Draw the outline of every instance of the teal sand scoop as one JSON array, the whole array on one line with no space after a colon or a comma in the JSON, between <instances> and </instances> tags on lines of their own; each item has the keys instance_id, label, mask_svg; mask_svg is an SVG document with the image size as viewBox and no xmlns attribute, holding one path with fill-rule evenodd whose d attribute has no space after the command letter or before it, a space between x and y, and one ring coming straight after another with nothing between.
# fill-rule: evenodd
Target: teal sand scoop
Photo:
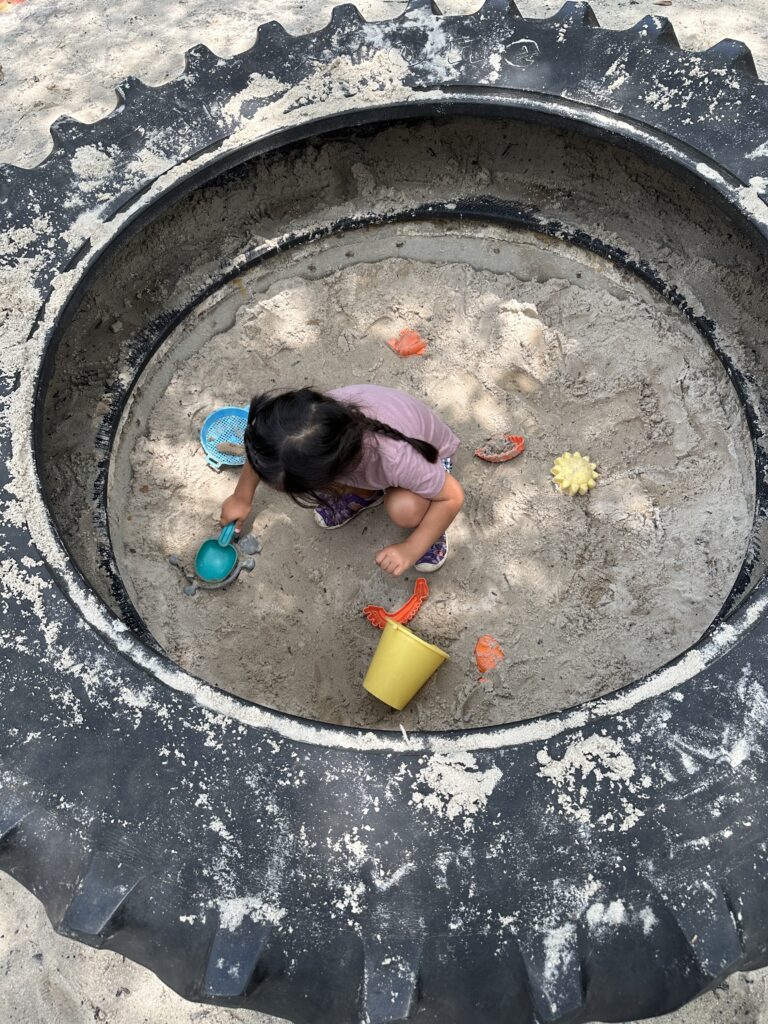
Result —
<instances>
[{"instance_id":1,"label":"teal sand scoop","mask_svg":"<svg viewBox=\"0 0 768 1024\"><path fill-rule=\"evenodd\" d=\"M237 563L238 553L232 541L235 531L235 522L231 522L222 529L218 538L212 538L205 541L201 546L195 558L195 572L201 580L210 583L220 582L228 577Z\"/></svg>"}]
</instances>

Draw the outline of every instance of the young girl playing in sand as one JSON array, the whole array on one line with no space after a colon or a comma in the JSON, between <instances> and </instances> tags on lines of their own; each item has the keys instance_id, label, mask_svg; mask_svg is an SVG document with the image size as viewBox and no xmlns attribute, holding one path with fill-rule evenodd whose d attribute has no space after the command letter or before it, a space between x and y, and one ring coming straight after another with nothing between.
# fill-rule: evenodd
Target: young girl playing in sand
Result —
<instances>
[{"instance_id":1,"label":"young girl playing in sand","mask_svg":"<svg viewBox=\"0 0 768 1024\"><path fill-rule=\"evenodd\" d=\"M459 446L459 438L424 403L400 391L373 385L358 385L339 388L324 394L308 388L252 399L245 436L246 461L233 494L222 504L221 525L235 521L237 532L250 512L259 481L290 495L297 503L313 507L316 523L323 529L338 529L364 511L383 503L393 523L413 530L405 541L379 549L374 559L381 569L398 577L413 566L421 573L438 570L447 558L446 530L464 504L463 488L451 474L451 459Z\"/></svg>"}]
</instances>

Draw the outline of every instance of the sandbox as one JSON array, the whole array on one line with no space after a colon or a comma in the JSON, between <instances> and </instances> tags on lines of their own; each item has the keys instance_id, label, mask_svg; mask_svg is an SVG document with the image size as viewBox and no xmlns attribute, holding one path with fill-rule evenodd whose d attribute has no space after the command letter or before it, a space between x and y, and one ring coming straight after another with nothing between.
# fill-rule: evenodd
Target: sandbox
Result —
<instances>
[{"instance_id":1,"label":"sandbox","mask_svg":"<svg viewBox=\"0 0 768 1024\"><path fill-rule=\"evenodd\" d=\"M295 714L345 725L433 730L492 725L554 711L602 694L656 669L696 641L723 606L744 557L752 521L754 468L749 437L736 394L718 358L684 317L635 279L575 247L493 227L439 223L374 227L359 236L305 246L246 273L221 290L170 336L143 374L123 418L111 468L110 529L122 578L143 620L169 656L195 675L247 699ZM466 508L450 532L451 559L430 581L431 595L412 627L451 658L408 709L398 714L364 692L359 684L379 635L361 614L367 603L397 608L411 590L416 573L395 580L374 564L375 550L404 536L380 508L327 535L285 496L260 488L250 528L265 544L255 572L223 591L186 597L167 556L179 552L188 564L238 475L233 468L216 475L205 465L198 435L204 418L218 405L247 405L253 393L310 384L325 389L362 380L403 389L430 403L463 439L454 467L467 492ZM558 452L580 447L600 462L601 483L589 498L570 499L553 488L548 469ZM527 436L527 454L512 464L490 467L471 456L484 437L505 427ZM410 325L429 340L426 357L398 359L385 343ZM490 632L507 655L500 666L481 678L473 654L476 639Z\"/></svg>"},{"instance_id":2,"label":"sandbox","mask_svg":"<svg viewBox=\"0 0 768 1024\"><path fill-rule=\"evenodd\" d=\"M431 730L489 726L560 710L620 687L660 667L695 642L722 611L748 550L754 515L754 456L740 397L729 378L724 344L610 254L503 221L504 204L460 218L449 196L479 185L528 199L539 193L583 209L612 180L618 217L643 225L651 193L691 249L687 267L674 267L693 282L710 272L707 249L724 243L682 193L660 198L673 183L624 154L554 129L457 119L323 139L245 166L198 192L152 224L102 275L65 338L56 365L65 382L48 388L47 462L64 530L102 582L101 592L175 662L213 685L278 710L331 723L371 728ZM403 389L430 403L463 439L454 470L468 492L465 508L450 532L451 559L430 581L433 591L413 627L451 658L410 707L397 714L364 692L360 683L379 635L361 614L368 603L397 607L406 599L416 575L394 580L374 565L375 550L402 537L379 508L342 530L324 536L307 512L261 487L250 528L265 545L255 572L222 591L188 598L167 559L174 554L191 563L196 546L215 530L220 504L235 486L236 470L213 473L205 464L198 433L206 416L218 406L247 405L254 392L311 384L325 389L364 380ZM215 276L215 263L308 216L341 219L342 230L297 240L241 268L230 280L216 283L162 334L139 326L168 303L167 288L189 291ZM553 487L548 470L558 453L581 448L600 464L600 487L587 498L567 498ZM507 466L486 466L471 455L483 438L503 428L527 436L527 453ZM385 343L404 327L417 328L429 342L426 356L399 359ZM494 635L506 654L501 666L481 677L473 655L477 638ZM100 450L95 503L85 500L94 468L88 438L114 436L105 459ZM428 197L445 205L390 223L389 211ZM90 398L111 374L125 397L108 403ZM82 525L96 521L102 544L96 552ZM726 340L733 346L747 313L739 312ZM373 208L378 218L360 224L360 213ZM69 416L66 434L53 425L62 415Z\"/></svg>"}]
</instances>

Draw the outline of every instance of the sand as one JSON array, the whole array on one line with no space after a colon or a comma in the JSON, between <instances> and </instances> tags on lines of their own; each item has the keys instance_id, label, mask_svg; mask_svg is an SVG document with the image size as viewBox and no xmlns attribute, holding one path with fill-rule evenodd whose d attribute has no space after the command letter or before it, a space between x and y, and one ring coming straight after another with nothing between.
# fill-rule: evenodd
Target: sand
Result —
<instances>
[{"instance_id":1,"label":"sand","mask_svg":"<svg viewBox=\"0 0 768 1024\"><path fill-rule=\"evenodd\" d=\"M538 238L436 224L387 227L314 246L245 275L173 335L140 381L113 458L109 524L120 570L139 612L165 651L185 668L228 691L291 713L344 725L415 730L495 725L561 709L616 688L659 667L697 640L721 608L743 559L752 518L752 454L738 400L720 363L684 318L629 275L620 280L599 259ZM395 714L359 685L379 635L361 614L365 604L399 607L411 592L416 572L397 580L381 572L373 561L377 549L406 537L378 508L342 530L322 533L307 512L266 487L258 492L251 529L264 544L256 569L225 590L188 596L166 558L175 552L188 566L237 476L235 469L216 474L205 465L198 430L216 406L247 404L253 392L311 384L325 389L361 380L401 388L428 402L463 439L453 469L467 493L465 508L449 532L450 562L430 578L431 594L411 628L449 653L450 660L407 709ZM581 449L600 465L600 483L589 497L566 497L553 486L549 470L558 453ZM508 466L489 466L471 455L484 438L503 428L526 436L527 452ZM429 344L426 356L400 360L385 344L405 327L415 327ZM474 645L485 633L497 638L506 656L500 665L481 679L475 664Z\"/></svg>"},{"instance_id":2,"label":"sand","mask_svg":"<svg viewBox=\"0 0 768 1024\"><path fill-rule=\"evenodd\" d=\"M129 0L117 5L101 0L31 0L0 16L0 159L30 165L43 158L50 148L48 125L62 112L93 121L114 107L113 83L123 76L135 73L154 85L181 72L183 49L201 41L223 55L245 49L253 40L256 24L278 16L292 31L306 31L326 23L331 5L237 0L218 8L207 0L181 0L155 5ZM14 881L0 874L0 990L5 1018L19 1024L80 1024L102 1019L114 1024L250 1021L265 1024L272 1018L187 1004L159 983L151 973L111 953L94 951L55 935L38 902ZM768 77L768 34L762 0L739 0L724 5L720 0L677 0L669 7L644 6L633 0L604 0L595 6L602 25L625 28L648 12L670 15L683 46L702 49L727 36L745 40L752 48L761 74ZM764 1024L768 1019L767 971L732 976L725 985L678 1012L659 1019L669 1024ZM391 17L403 4L386 0L360 0L361 11L369 18ZM521 4L526 15L545 16L557 10L558 1ZM445 11L458 12L472 6L456 0L442 0Z\"/></svg>"}]
</instances>

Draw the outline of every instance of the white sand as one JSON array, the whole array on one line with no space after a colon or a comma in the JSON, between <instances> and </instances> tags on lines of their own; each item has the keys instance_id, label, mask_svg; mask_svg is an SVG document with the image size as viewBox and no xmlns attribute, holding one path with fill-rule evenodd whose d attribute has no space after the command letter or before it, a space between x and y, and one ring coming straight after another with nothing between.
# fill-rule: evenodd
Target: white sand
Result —
<instances>
[{"instance_id":1,"label":"white sand","mask_svg":"<svg viewBox=\"0 0 768 1024\"><path fill-rule=\"evenodd\" d=\"M250 46L258 23L279 17L291 31L307 31L326 23L331 3L290 3L286 0L231 0L218 7L207 0L175 0L154 4L132 0L30 0L0 16L0 159L30 166L43 158L50 148L48 125L62 112L90 121L105 115L114 105L113 83L131 73L154 85L182 71L184 49L200 41L224 56ZM110 953L97 952L56 936L38 903L13 880L0 875L0 1013L3 1024L90 1024L93 1020L119 1024L227 1024L238 1021L268 1024L269 1018L256 1014L214 1009L186 1003L162 986L149 972ZM671 16L683 47L702 50L725 36L745 40L752 48L760 71L768 78L768 31L763 0L677 0L667 8L630 0L604 0L594 6L605 27L626 28L648 13ZM768 1021L768 970L731 978L724 987L663 1020L669 1024L764 1024ZM400 0L359 0L360 9L369 19L391 17L402 8ZM541 17L554 13L561 4L541 0L521 5L525 14ZM446 13L459 13L477 5L444 0Z\"/></svg>"}]
</instances>

